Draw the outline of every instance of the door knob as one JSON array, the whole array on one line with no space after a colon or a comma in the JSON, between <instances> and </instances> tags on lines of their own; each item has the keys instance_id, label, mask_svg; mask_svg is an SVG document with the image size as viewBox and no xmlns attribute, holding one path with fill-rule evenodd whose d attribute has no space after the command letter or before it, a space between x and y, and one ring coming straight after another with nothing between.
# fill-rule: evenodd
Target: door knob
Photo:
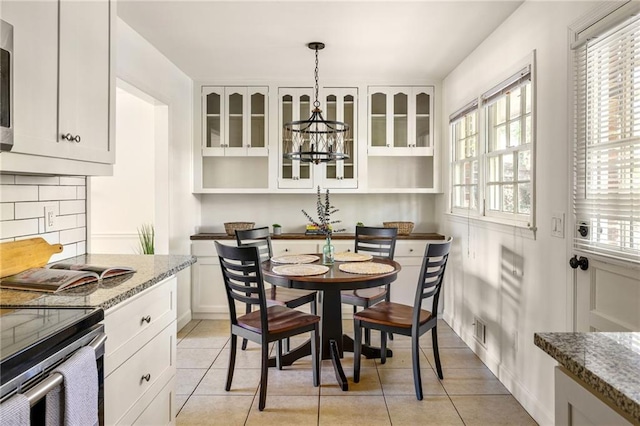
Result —
<instances>
[{"instance_id":1,"label":"door knob","mask_svg":"<svg viewBox=\"0 0 640 426\"><path fill-rule=\"evenodd\" d=\"M578 258L576 254L570 259L569 263L570 265L573 269L577 269L579 266L581 270L587 270L589 266L589 263L587 258L582 256Z\"/></svg>"}]
</instances>

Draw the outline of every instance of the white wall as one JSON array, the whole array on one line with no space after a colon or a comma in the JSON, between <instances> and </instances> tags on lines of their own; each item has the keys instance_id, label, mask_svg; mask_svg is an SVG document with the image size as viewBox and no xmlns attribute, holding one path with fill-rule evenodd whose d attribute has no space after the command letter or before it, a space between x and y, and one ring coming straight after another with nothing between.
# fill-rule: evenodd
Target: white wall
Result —
<instances>
[{"instance_id":1,"label":"white wall","mask_svg":"<svg viewBox=\"0 0 640 426\"><path fill-rule=\"evenodd\" d=\"M91 178L90 252L95 253L140 253L137 231L143 224L154 224L155 188L155 166L154 105L118 87L116 93L116 160L113 170L113 176Z\"/></svg>"},{"instance_id":2,"label":"white wall","mask_svg":"<svg viewBox=\"0 0 640 426\"><path fill-rule=\"evenodd\" d=\"M119 18L116 33L116 73L118 78L128 83L168 106L168 116L169 128L168 133L169 149L166 157L162 162L169 164L167 173L155 184L168 186L167 200L156 200L157 204L164 205L168 212L169 254L190 254L190 237L193 233L195 225L200 223L199 201L191 192L192 160L191 154L193 121L192 106L193 82L189 78L147 41ZM178 329L190 320L191 277L189 268L178 273Z\"/></svg>"},{"instance_id":3,"label":"white wall","mask_svg":"<svg viewBox=\"0 0 640 426\"><path fill-rule=\"evenodd\" d=\"M445 318L489 366L533 417L541 424L553 424L553 360L533 344L533 334L537 331L566 331L571 328L566 311L572 306L566 292L568 276L567 240L550 236L551 215L555 210L568 213L569 189L569 113L568 27L597 3L573 2L526 2L518 9L443 81L443 141L449 141L448 116L471 100L500 82L514 65L535 50L537 62L536 95L537 99L536 210L538 231L534 240L531 232L504 225L487 225L446 215L448 196L437 197L442 233L455 237L455 247L448 266L445 293ZM473 319L476 315L487 323L487 341L485 349L471 337ZM448 171L449 150L444 148L443 168ZM444 189L449 188L449 175L447 171L443 175Z\"/></svg>"},{"instance_id":4,"label":"white wall","mask_svg":"<svg viewBox=\"0 0 640 426\"><path fill-rule=\"evenodd\" d=\"M227 195L202 195L202 225L207 232L224 232L223 222L240 221L254 221L257 227L268 226L278 222L283 228L283 232L304 232L307 221L301 211L302 208L315 219L317 218L316 207L317 194L311 194ZM330 193L330 201L340 211L331 217L342 222L336 226L350 232L355 232L355 223L360 222L370 226L382 226L382 221L413 221L415 225L414 232L433 232L437 230L434 195L424 194L334 194ZM324 201L324 191L322 195Z\"/></svg>"}]
</instances>

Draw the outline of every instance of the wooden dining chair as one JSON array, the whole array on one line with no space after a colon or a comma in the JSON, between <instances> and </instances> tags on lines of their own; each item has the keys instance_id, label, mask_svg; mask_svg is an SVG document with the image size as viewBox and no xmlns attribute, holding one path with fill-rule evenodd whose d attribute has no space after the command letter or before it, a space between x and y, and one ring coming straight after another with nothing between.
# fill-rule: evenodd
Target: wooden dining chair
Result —
<instances>
[{"instance_id":1,"label":"wooden dining chair","mask_svg":"<svg viewBox=\"0 0 640 426\"><path fill-rule=\"evenodd\" d=\"M283 288L272 285L266 289L267 306L278 305L285 306L289 308L296 308L304 305L310 303L310 312L315 315L317 312L317 307L316 303L317 295L317 291L311 291ZM258 247L261 262L272 258L272 248L270 235L268 227L261 227L248 230L236 230L236 239L238 247ZM287 338L284 349L286 353L289 351L289 341ZM242 346L242 350L246 350L247 340L243 339ZM251 312L251 305L247 304L246 309L247 314Z\"/></svg>"},{"instance_id":2,"label":"wooden dining chair","mask_svg":"<svg viewBox=\"0 0 640 426\"><path fill-rule=\"evenodd\" d=\"M281 370L282 339L311 331L311 343L313 386L319 386L319 327L320 317L302 312L280 305L268 306L266 297L258 247L238 247L228 246L215 242L224 282L229 308L231 327L230 351L228 372L225 390L230 391L234 372L236 354L237 336L250 340L262 346L259 410L263 410L265 406L268 374L269 343L277 341L277 351L276 362ZM257 305L259 309L240 316L236 312L236 301L251 305Z\"/></svg>"},{"instance_id":3,"label":"wooden dining chair","mask_svg":"<svg viewBox=\"0 0 640 426\"><path fill-rule=\"evenodd\" d=\"M360 376L360 361L362 334L362 329L369 330L373 329L381 331L381 363L386 363L386 333L392 333L404 335L411 337L414 384L417 399L422 401L423 397L419 359L420 350L419 345L419 337L431 329L432 334L433 350L438 376L443 380L443 374L438 350L437 331L437 308L444 275L452 241L451 236L446 242L438 243L429 243L426 247L413 306L389 302L382 302L354 314L354 382L359 382ZM422 309L422 300L433 296L431 311Z\"/></svg>"},{"instance_id":4,"label":"wooden dining chair","mask_svg":"<svg viewBox=\"0 0 640 426\"><path fill-rule=\"evenodd\" d=\"M366 253L374 256L388 258L393 260L394 256L397 236L397 228L369 227L357 226L355 236L355 253ZM341 294L341 303L353 305L354 315L358 307L367 308L383 300L390 301L390 284L382 287L344 291ZM365 331L365 344L370 345L370 330Z\"/></svg>"}]
</instances>

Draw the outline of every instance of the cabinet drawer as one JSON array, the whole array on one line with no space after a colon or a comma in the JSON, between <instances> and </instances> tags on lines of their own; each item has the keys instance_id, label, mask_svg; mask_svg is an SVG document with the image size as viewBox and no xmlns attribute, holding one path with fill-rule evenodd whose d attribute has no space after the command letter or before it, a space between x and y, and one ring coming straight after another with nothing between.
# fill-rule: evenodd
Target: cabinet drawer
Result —
<instances>
[{"instance_id":1,"label":"cabinet drawer","mask_svg":"<svg viewBox=\"0 0 640 426\"><path fill-rule=\"evenodd\" d=\"M125 420L123 416L140 401L153 398L162 387L166 384L168 380L175 376L176 369L175 364L175 350L176 340L175 321L145 345L128 360L105 378L105 425L115 424ZM144 377L149 377L147 381Z\"/></svg>"},{"instance_id":2,"label":"cabinet drawer","mask_svg":"<svg viewBox=\"0 0 640 426\"><path fill-rule=\"evenodd\" d=\"M175 376L165 386L160 392L144 410L142 414L133 423L133 425L148 426L155 426L171 424L174 422L176 413L175 412ZM129 424L128 422L124 424Z\"/></svg>"},{"instance_id":3,"label":"cabinet drawer","mask_svg":"<svg viewBox=\"0 0 640 426\"><path fill-rule=\"evenodd\" d=\"M176 320L176 277L174 276L144 291L128 301L118 305L106 311L104 320L105 332L108 337L105 346L105 359L104 363L105 377L130 357L140 348L169 324Z\"/></svg>"},{"instance_id":4,"label":"cabinet drawer","mask_svg":"<svg viewBox=\"0 0 640 426\"><path fill-rule=\"evenodd\" d=\"M394 258L403 257L422 257L427 243L426 241L397 241L396 244L395 254Z\"/></svg>"},{"instance_id":5,"label":"cabinet drawer","mask_svg":"<svg viewBox=\"0 0 640 426\"><path fill-rule=\"evenodd\" d=\"M278 241L272 241L273 256L279 256L291 254L312 254L319 253L325 240L311 241L285 241L282 240Z\"/></svg>"},{"instance_id":6,"label":"cabinet drawer","mask_svg":"<svg viewBox=\"0 0 640 426\"><path fill-rule=\"evenodd\" d=\"M215 257L217 263L218 259L218 255L216 250L214 241L195 241L191 243L191 254L195 256L204 257ZM232 246L236 246L237 244L235 239L233 240L224 240L216 241L222 244Z\"/></svg>"}]
</instances>

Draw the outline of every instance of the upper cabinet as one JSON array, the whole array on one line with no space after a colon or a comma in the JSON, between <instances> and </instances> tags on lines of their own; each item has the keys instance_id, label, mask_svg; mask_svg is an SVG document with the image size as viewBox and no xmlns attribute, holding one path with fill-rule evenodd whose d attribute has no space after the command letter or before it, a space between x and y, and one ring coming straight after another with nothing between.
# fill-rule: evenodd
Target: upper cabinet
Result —
<instances>
[{"instance_id":1,"label":"upper cabinet","mask_svg":"<svg viewBox=\"0 0 640 426\"><path fill-rule=\"evenodd\" d=\"M110 174L115 155L112 108L115 92L112 51L110 38L115 14L114 5L108 0L84 2L62 0L58 2L1 2L3 19L14 26L14 125L14 145L11 152L2 154L2 171L16 171L40 173L80 174Z\"/></svg>"},{"instance_id":2,"label":"upper cabinet","mask_svg":"<svg viewBox=\"0 0 640 426\"><path fill-rule=\"evenodd\" d=\"M367 155L374 156L432 156L434 152L433 135L433 87L369 87L369 122L370 142Z\"/></svg>"},{"instance_id":3,"label":"upper cabinet","mask_svg":"<svg viewBox=\"0 0 640 426\"><path fill-rule=\"evenodd\" d=\"M313 164L285 158L285 144L283 132L284 124L292 121L305 120L311 116L314 101L312 88L279 88L278 92L279 110L279 168L278 187L287 189L298 188L314 188L318 186L325 188L357 188L358 183L356 166L357 160L357 88L322 88L319 95L320 108L325 120L346 122L350 127L351 131L345 141L345 151L349 155L348 159L334 161L327 163Z\"/></svg>"},{"instance_id":4,"label":"upper cabinet","mask_svg":"<svg viewBox=\"0 0 640 426\"><path fill-rule=\"evenodd\" d=\"M268 91L268 87L225 87L203 86L202 91L202 108L203 113L202 127L203 135L202 156L268 156L267 133Z\"/></svg>"}]
</instances>

